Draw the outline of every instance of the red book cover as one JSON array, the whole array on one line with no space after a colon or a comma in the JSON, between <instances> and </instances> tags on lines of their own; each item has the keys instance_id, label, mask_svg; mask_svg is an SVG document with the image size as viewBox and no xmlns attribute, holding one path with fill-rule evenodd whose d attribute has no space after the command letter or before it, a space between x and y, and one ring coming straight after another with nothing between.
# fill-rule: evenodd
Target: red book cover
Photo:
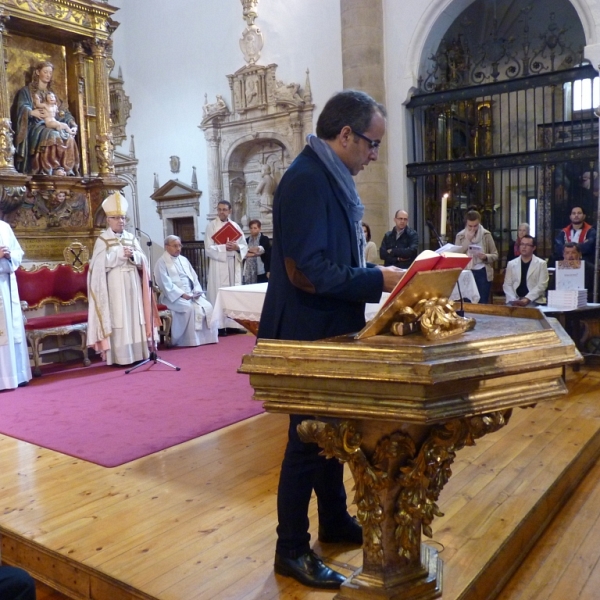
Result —
<instances>
[{"instance_id":1,"label":"red book cover","mask_svg":"<svg viewBox=\"0 0 600 600\"><path fill-rule=\"evenodd\" d=\"M391 292L382 309L389 305L395 297L408 283L418 272L459 268L464 269L472 258L464 254L445 252L447 253L437 253L429 250L425 250L418 256Z\"/></svg>"},{"instance_id":2,"label":"red book cover","mask_svg":"<svg viewBox=\"0 0 600 600\"><path fill-rule=\"evenodd\" d=\"M234 226L232 222L228 221L212 236L213 241L218 245L225 244L230 241L235 241L243 236L238 229Z\"/></svg>"}]
</instances>

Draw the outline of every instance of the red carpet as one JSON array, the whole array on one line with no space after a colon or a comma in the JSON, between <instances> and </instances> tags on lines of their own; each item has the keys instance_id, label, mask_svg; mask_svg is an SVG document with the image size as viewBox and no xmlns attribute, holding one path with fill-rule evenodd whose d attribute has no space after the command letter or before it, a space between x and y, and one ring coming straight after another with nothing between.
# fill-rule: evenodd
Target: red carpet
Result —
<instances>
[{"instance_id":1,"label":"red carpet","mask_svg":"<svg viewBox=\"0 0 600 600\"><path fill-rule=\"evenodd\" d=\"M0 433L107 467L113 467L200 436L262 412L262 404L253 400L248 375L236 373L244 354L250 353L256 341L253 335L229 335L215 345L159 350L158 357L182 368L178 372L164 365L149 363L127 375L121 367L109 367L102 363L94 363L88 367L74 367L64 370L64 366L54 366L40 378L36 378L26 387L0 393Z\"/></svg>"}]
</instances>

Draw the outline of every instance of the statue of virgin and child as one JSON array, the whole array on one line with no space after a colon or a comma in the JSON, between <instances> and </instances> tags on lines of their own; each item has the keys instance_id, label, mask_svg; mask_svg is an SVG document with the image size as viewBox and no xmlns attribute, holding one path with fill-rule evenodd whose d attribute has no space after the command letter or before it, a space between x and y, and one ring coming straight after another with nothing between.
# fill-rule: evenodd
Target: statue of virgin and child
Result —
<instances>
[{"instance_id":1,"label":"statue of virgin and child","mask_svg":"<svg viewBox=\"0 0 600 600\"><path fill-rule=\"evenodd\" d=\"M32 81L17 92L13 105L12 123L15 134L15 169L22 173L36 175L71 176L79 174L80 157L75 137L78 129L74 118L52 88L53 64L44 60L36 65L33 72Z\"/></svg>"}]
</instances>

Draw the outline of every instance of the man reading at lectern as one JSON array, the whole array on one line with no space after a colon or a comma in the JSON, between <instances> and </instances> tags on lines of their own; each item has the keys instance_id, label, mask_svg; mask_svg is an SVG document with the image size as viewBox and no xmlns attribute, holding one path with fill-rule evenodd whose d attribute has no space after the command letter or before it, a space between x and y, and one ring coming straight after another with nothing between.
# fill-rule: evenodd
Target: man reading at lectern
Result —
<instances>
[{"instance_id":1,"label":"man reading at lectern","mask_svg":"<svg viewBox=\"0 0 600 600\"><path fill-rule=\"evenodd\" d=\"M317 136L308 135L307 145L285 173L275 193L273 208L273 239L270 277L259 328L259 338L311 341L358 331L365 325L365 302L378 303L383 291L391 291L403 273L396 267L366 266L364 255L365 240L361 225L364 209L353 179L367 165L378 158L378 149L386 129L385 109L367 94L347 89L335 95L327 102L317 122ZM305 444L298 438L297 427L308 416L291 414L288 441L281 469L277 505L278 515L277 540L274 569L276 573L292 577L304 585L333 589L339 588L344 579L341 574L327 567L310 548L308 508L313 489L317 495L319 518L319 540L324 543L362 544L362 528L348 513L343 478L343 466L336 460L325 460L316 444Z\"/></svg>"},{"instance_id":2,"label":"man reading at lectern","mask_svg":"<svg viewBox=\"0 0 600 600\"><path fill-rule=\"evenodd\" d=\"M108 227L101 233L95 243L88 274L88 289L89 311L87 340L89 345L102 354L108 364L128 365L149 358L148 340L153 335L153 323L147 261L136 238L124 229L128 204L122 194L116 192L103 200L102 207L107 216Z\"/></svg>"}]
</instances>

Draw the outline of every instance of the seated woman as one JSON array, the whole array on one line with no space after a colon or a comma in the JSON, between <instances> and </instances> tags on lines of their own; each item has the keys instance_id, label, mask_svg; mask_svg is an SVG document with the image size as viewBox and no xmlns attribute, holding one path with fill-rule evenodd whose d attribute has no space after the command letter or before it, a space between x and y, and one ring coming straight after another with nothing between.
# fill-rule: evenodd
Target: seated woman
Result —
<instances>
[{"instance_id":1,"label":"seated woman","mask_svg":"<svg viewBox=\"0 0 600 600\"><path fill-rule=\"evenodd\" d=\"M13 106L12 122L15 133L15 169L23 173L62 176L79 174L79 153L75 139L77 132L77 125L71 113L58 102L51 86L54 68L51 62L44 61L36 65L31 83L18 91ZM49 110L55 102L58 106L51 110L55 113L53 120ZM66 127L57 127L56 122L62 123Z\"/></svg>"}]
</instances>

